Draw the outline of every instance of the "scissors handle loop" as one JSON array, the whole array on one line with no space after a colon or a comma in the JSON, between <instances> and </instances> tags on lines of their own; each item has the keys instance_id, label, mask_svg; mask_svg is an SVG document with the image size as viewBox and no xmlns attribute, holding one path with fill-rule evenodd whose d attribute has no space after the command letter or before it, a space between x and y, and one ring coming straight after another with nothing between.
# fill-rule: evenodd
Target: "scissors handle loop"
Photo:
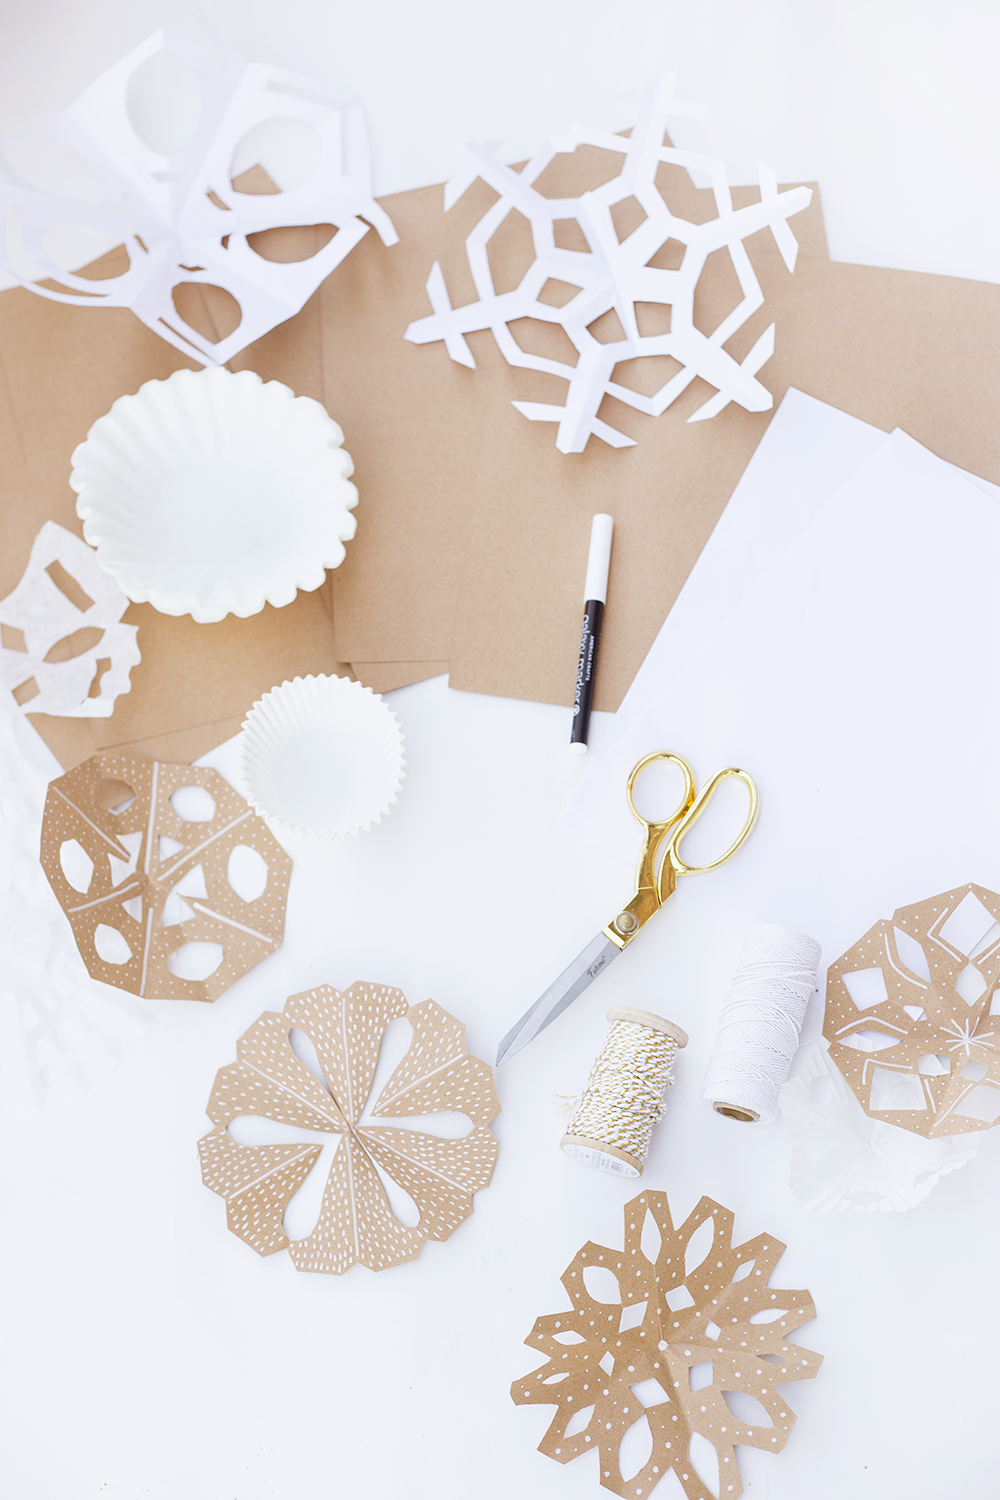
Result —
<instances>
[{"instance_id":1,"label":"scissors handle loop","mask_svg":"<svg viewBox=\"0 0 1000 1500\"><path fill-rule=\"evenodd\" d=\"M735 854L750 833L757 818L759 802L756 785L748 773L733 766L719 770L697 794L693 773L685 760L674 753L661 750L645 755L633 768L627 780L627 796L630 809L646 833L636 872L635 895L603 930L604 935L621 948L627 945L641 928L675 891L677 876L702 873L715 869ZM680 858L679 846L722 782L733 777L743 782L749 794L750 804L744 824L733 842L714 861L701 865L690 865ZM680 770L685 786L676 809L663 820L654 822L644 817L635 806L633 791L636 780L647 766L658 761L667 761Z\"/></svg>"},{"instance_id":2,"label":"scissors handle loop","mask_svg":"<svg viewBox=\"0 0 1000 1500\"><path fill-rule=\"evenodd\" d=\"M752 831L759 811L759 797L755 781L746 771L733 767L727 767L715 773L694 798L683 814L667 845L660 878L662 884L664 867L669 864L677 875L691 875L708 872L720 866L733 856ZM744 824L734 840L716 859L702 865L688 865L680 856L679 847L683 839L706 808L717 789L727 778L735 778L743 783L749 794L749 807Z\"/></svg>"},{"instance_id":3,"label":"scissors handle loop","mask_svg":"<svg viewBox=\"0 0 1000 1500\"><path fill-rule=\"evenodd\" d=\"M689 766L682 758L671 752L663 751L655 751L643 757L633 768L627 780L627 794L629 806L634 817L643 825L657 831L661 834L692 808L695 798L695 785L693 775ZM654 821L648 820L641 815L636 808L633 798L633 790L637 778L647 766L658 761L668 761L680 770L684 778L684 789L681 800L675 811L667 819Z\"/></svg>"}]
</instances>

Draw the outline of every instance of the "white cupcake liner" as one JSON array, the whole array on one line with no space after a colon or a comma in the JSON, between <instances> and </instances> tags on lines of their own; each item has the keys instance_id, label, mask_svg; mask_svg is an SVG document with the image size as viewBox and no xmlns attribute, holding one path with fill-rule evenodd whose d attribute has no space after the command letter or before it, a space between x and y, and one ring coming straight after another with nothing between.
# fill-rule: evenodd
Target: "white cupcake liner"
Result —
<instances>
[{"instance_id":1,"label":"white cupcake liner","mask_svg":"<svg viewBox=\"0 0 1000 1500\"><path fill-rule=\"evenodd\" d=\"M867 1116L838 1068L829 1057L825 1040L821 1038L801 1049L795 1064L795 1075L786 1082L781 1093L781 1110L792 1140L790 1184L795 1197L809 1207L822 1212L903 1212L926 1198L941 1177L962 1166L976 1155L979 1136L971 1134L930 1139Z\"/></svg>"},{"instance_id":2,"label":"white cupcake liner","mask_svg":"<svg viewBox=\"0 0 1000 1500\"><path fill-rule=\"evenodd\" d=\"M377 823L395 802L404 774L403 736L397 718L372 690L346 678L312 675L284 682L255 703L243 726L240 767L241 789L257 813L279 831L300 832L330 838L352 835Z\"/></svg>"},{"instance_id":3,"label":"white cupcake liner","mask_svg":"<svg viewBox=\"0 0 1000 1500\"><path fill-rule=\"evenodd\" d=\"M341 446L344 434L319 403L246 370L235 374L223 368L177 372L165 381L147 381L135 395L120 397L73 452L71 480L86 539L97 550L98 561L133 602L147 602L166 615L190 614L200 624L256 614L268 603L278 608L292 602L298 589L315 590L346 555L343 543L355 535L357 491L349 479L354 463Z\"/></svg>"}]
</instances>

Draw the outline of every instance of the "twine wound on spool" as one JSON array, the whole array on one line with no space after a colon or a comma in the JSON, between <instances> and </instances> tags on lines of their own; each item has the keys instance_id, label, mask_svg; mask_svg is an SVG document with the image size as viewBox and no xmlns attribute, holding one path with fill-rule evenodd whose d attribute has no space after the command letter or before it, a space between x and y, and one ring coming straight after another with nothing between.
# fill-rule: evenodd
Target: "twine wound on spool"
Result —
<instances>
[{"instance_id":1,"label":"twine wound on spool","mask_svg":"<svg viewBox=\"0 0 1000 1500\"><path fill-rule=\"evenodd\" d=\"M569 1155L586 1164L627 1178L641 1177L654 1126L665 1111L664 1090L673 1083L672 1068L677 1051L687 1045L688 1037L680 1027L650 1012L628 1007L612 1007L606 1014L612 1025L604 1045L595 1062L560 1147Z\"/></svg>"},{"instance_id":2,"label":"twine wound on spool","mask_svg":"<svg viewBox=\"0 0 1000 1500\"><path fill-rule=\"evenodd\" d=\"M809 997L814 989L821 947L807 935L779 925L763 924L751 928L746 938L736 973L725 998L719 1028L702 1087L702 1100L719 1113L740 1121L771 1123L777 1112L779 1090L787 1078Z\"/></svg>"}]
</instances>

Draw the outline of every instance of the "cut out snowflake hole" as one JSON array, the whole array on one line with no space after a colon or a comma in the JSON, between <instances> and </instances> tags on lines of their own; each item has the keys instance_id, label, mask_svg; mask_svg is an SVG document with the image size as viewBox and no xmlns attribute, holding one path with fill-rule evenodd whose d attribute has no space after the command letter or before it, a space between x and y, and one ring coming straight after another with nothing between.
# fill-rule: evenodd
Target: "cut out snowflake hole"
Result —
<instances>
[{"instance_id":1,"label":"cut out snowflake hole","mask_svg":"<svg viewBox=\"0 0 1000 1500\"><path fill-rule=\"evenodd\" d=\"M979 970L969 963L955 979L955 991L970 1005L974 1004L982 997L987 987L986 982Z\"/></svg>"},{"instance_id":2,"label":"cut out snowflake hole","mask_svg":"<svg viewBox=\"0 0 1000 1500\"><path fill-rule=\"evenodd\" d=\"M941 938L964 955L970 955L995 922L993 914L988 911L974 893L970 891L939 929Z\"/></svg>"},{"instance_id":3,"label":"cut out snowflake hole","mask_svg":"<svg viewBox=\"0 0 1000 1500\"><path fill-rule=\"evenodd\" d=\"M622 1300L618 1280L610 1270L602 1266L587 1266L583 1274L588 1293L598 1302L605 1304L620 1304Z\"/></svg>"},{"instance_id":4,"label":"cut out snowflake hole","mask_svg":"<svg viewBox=\"0 0 1000 1500\"><path fill-rule=\"evenodd\" d=\"M881 969L872 968L843 975L843 982L858 1009L863 1010L882 1002L887 998L886 984Z\"/></svg>"}]
</instances>

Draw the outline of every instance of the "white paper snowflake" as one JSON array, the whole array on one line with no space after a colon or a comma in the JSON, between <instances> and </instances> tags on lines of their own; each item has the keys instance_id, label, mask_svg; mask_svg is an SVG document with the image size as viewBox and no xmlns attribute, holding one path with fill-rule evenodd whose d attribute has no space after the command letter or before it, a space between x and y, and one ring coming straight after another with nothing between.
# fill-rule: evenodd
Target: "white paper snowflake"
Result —
<instances>
[{"instance_id":1,"label":"white paper snowflake","mask_svg":"<svg viewBox=\"0 0 1000 1500\"><path fill-rule=\"evenodd\" d=\"M564 453L582 452L592 434L619 448L634 442L596 416L605 394L654 417L661 414L698 375L718 391L687 420L712 418L733 400L750 412L771 409L773 396L755 377L774 349L773 323L739 363L722 347L763 303L763 293L742 241L763 228L770 228L789 272L794 269L798 246L786 220L809 205L812 190L802 186L779 193L774 171L758 163L761 202L735 210L723 164L717 159L663 145L668 117L709 118L702 105L674 99L676 73L650 84L642 99L637 122L628 138L582 127L553 138L519 173L495 160L499 142L463 147L468 166L445 187L445 209L449 209L479 176L500 196L465 241L479 302L452 309L441 268L436 262L426 286L434 313L409 325L405 338L417 344L444 341L452 360L476 368L464 334L489 328L510 365L542 371L568 381L565 406L517 401L512 404L531 420L558 422L557 448ZM582 144L602 148L624 157L618 177L576 198L548 199L533 186L558 153L575 151ZM726 247L743 293L738 306L707 336L694 327L694 293L709 254ZM529 220L536 259L514 292L496 293L486 245L514 211ZM718 216L701 225L673 216L654 182L660 162L709 173ZM508 324L523 317L561 325L578 353L576 366L522 351ZM653 396L638 395L612 378L620 361L667 354L682 366ZM670 307L670 332L640 335L635 305L657 303ZM612 218L612 208L634 198L647 217L620 243ZM588 250L560 248L556 242L555 222L575 219L586 239ZM601 343L589 329L596 320L613 309L625 338ZM538 300L550 279L580 289L562 308ZM678 269L659 269L649 264L670 239L684 251Z\"/></svg>"},{"instance_id":2,"label":"white paper snowflake","mask_svg":"<svg viewBox=\"0 0 1000 1500\"><path fill-rule=\"evenodd\" d=\"M0 139L0 266L30 290L55 301L79 305L128 307L154 332L202 364L222 364L297 311L373 225L387 246L398 239L388 215L374 200L364 114L358 101L304 75L243 61L203 20L204 43L197 47L169 29L157 32L91 84L65 112ZM272 183L250 188L241 175L233 182L234 153L254 132L275 123L315 132L315 156L301 181L283 191ZM174 120L182 110L184 78L198 97L197 122L186 140L171 150L157 150L136 128L134 108L148 91L143 69L165 60L181 72L171 101ZM96 279L67 270L50 252L62 233L82 229L126 250L128 269ZM238 325L215 343L181 314L190 301L177 294L181 286L223 288L238 305ZM317 225L336 231L324 246L304 260L272 260L262 236L273 228ZM90 179L61 180L66 191L46 191L26 172L41 150L45 161L82 161ZM20 240L20 251L53 286L32 279L10 253L9 237Z\"/></svg>"},{"instance_id":3,"label":"white paper snowflake","mask_svg":"<svg viewBox=\"0 0 1000 1500\"><path fill-rule=\"evenodd\" d=\"M0 692L9 693L21 712L67 717L110 718L117 698L130 690L130 672L141 660L136 626L120 622L130 602L114 579L100 567L94 548L53 521L45 522L34 540L26 569L16 588L0 602Z\"/></svg>"}]
</instances>

